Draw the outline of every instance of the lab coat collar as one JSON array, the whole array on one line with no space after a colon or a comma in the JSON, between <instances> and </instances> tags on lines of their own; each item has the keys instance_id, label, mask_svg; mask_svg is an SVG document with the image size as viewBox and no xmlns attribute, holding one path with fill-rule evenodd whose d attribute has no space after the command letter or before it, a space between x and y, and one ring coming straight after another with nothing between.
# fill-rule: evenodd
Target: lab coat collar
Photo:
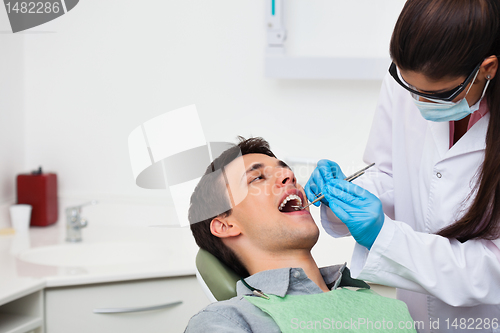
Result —
<instances>
[{"instance_id":1,"label":"lab coat collar","mask_svg":"<svg viewBox=\"0 0 500 333\"><path fill-rule=\"evenodd\" d=\"M446 159L454 157L459 155L481 150L485 150L486 146L486 135L489 123L490 113L487 113L470 128L458 142L457 142L446 152L445 157Z\"/></svg>"},{"instance_id":2,"label":"lab coat collar","mask_svg":"<svg viewBox=\"0 0 500 333\"><path fill-rule=\"evenodd\" d=\"M449 122L429 122L429 127L441 161L447 159L460 155L480 150L484 150L486 146L485 139L489 121L490 114L488 113L475 123L456 144L449 148Z\"/></svg>"}]
</instances>

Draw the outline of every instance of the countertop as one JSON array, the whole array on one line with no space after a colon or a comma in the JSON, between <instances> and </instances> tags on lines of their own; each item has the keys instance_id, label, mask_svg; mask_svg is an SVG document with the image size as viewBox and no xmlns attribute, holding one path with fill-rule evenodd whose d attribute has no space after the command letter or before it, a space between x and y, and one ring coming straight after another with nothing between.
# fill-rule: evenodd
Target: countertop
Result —
<instances>
[{"instance_id":1,"label":"countertop","mask_svg":"<svg viewBox=\"0 0 500 333\"><path fill-rule=\"evenodd\" d=\"M137 226L102 226L89 224L89 227L82 229L82 243L71 244L65 241L66 231L65 224L60 221L54 225L46 227L31 227L28 232L0 236L0 305L45 288L121 281L154 278L195 275L195 257L198 249L191 234L190 229L171 226L159 227ZM138 243L158 245L164 251L154 259L145 262L99 265L59 267L31 263L18 259L20 255L31 249L61 244L76 245L97 243L120 243L125 244Z\"/></svg>"},{"instance_id":2,"label":"countertop","mask_svg":"<svg viewBox=\"0 0 500 333\"><path fill-rule=\"evenodd\" d=\"M84 208L82 216L88 219L88 227L82 229L82 242L72 245L87 244L97 244L136 243L157 245L163 248L160 255L156 253L155 258L147 262L108 265L69 265L65 267L35 264L21 260L19 256L32 249L61 245L72 246L65 241L66 231L64 208L84 202L84 197L61 201L59 207L59 220L56 224L46 227L31 227L27 233L6 236L0 234L0 305L42 289L47 288L154 278L195 275L195 259L198 248L189 228L167 223L173 220L172 208L158 203L150 204L149 199L141 204L124 200L99 198L99 205ZM325 234L319 222L319 209L314 208L312 213L321 231L319 240L312 252L318 267L349 262L355 242L351 237L335 239Z\"/></svg>"}]
</instances>

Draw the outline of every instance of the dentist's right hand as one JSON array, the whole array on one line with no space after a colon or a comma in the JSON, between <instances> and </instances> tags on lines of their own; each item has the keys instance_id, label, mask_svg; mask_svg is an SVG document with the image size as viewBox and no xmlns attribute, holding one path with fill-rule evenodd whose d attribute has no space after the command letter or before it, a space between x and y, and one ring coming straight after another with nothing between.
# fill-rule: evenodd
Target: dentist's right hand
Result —
<instances>
[{"instance_id":1,"label":"dentist's right hand","mask_svg":"<svg viewBox=\"0 0 500 333\"><path fill-rule=\"evenodd\" d=\"M345 177L337 163L327 160L320 160L317 164L316 168L307 183L304 189L309 201L313 201L321 193L325 195L321 202L329 207L333 212L348 228L352 235L358 243L370 249L378 235L383 225L385 218L382 208L382 203L377 197L368 191L354 184L343 180ZM319 206L319 202L313 205Z\"/></svg>"},{"instance_id":2,"label":"dentist's right hand","mask_svg":"<svg viewBox=\"0 0 500 333\"><path fill-rule=\"evenodd\" d=\"M347 227L356 241L370 250L379 233L384 223L385 217L382 207L381 201L374 195L361 187L346 181L337 179L331 181L323 187L323 193L329 204L330 208L333 212Z\"/></svg>"},{"instance_id":3,"label":"dentist's right hand","mask_svg":"<svg viewBox=\"0 0 500 333\"><path fill-rule=\"evenodd\" d=\"M324 190L325 186L331 181L335 179L342 179L346 178L338 164L334 162L329 160L323 159L318 162L316 167L306 185L304 189L309 202L311 202L317 198ZM325 197L321 201L314 204L317 208L320 204L320 202L328 206L330 205Z\"/></svg>"}]
</instances>

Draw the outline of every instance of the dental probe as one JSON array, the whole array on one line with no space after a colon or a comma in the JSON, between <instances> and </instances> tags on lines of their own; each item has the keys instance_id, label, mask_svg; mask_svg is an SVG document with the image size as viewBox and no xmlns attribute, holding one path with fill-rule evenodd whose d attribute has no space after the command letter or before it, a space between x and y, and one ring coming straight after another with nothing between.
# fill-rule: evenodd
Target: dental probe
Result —
<instances>
[{"instance_id":1,"label":"dental probe","mask_svg":"<svg viewBox=\"0 0 500 333\"><path fill-rule=\"evenodd\" d=\"M350 176L345 178L344 180L350 182L354 180L364 174L366 170L375 165L375 163L373 163L369 165L355 173ZM324 194L320 194L320 196L316 198L316 199L305 206L304 207L300 207L299 206L300 210L302 210L324 198Z\"/></svg>"}]
</instances>

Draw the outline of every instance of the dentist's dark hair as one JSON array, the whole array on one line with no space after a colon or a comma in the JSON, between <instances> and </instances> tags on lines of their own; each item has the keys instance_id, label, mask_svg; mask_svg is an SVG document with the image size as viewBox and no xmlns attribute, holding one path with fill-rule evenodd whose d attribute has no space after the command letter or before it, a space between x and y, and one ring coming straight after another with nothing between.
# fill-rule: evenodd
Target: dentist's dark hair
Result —
<instances>
[{"instance_id":1,"label":"dentist's dark hair","mask_svg":"<svg viewBox=\"0 0 500 333\"><path fill-rule=\"evenodd\" d=\"M408 0L405 5L397 21L390 43L390 54L395 64L401 69L420 73L431 79L453 79L468 76L479 63L489 56L500 57L500 0ZM466 201L472 200L470 207L458 221L439 231L438 235L450 238L457 238L461 243L473 238L494 240L500 237L500 87L498 80L498 72L490 82L485 97L489 109L490 117L486 138L486 147L484 161L476 178L474 187Z\"/></svg>"},{"instance_id":2,"label":"dentist's dark hair","mask_svg":"<svg viewBox=\"0 0 500 333\"><path fill-rule=\"evenodd\" d=\"M191 197L188 215L191 230L196 242L199 247L208 251L242 278L250 276L247 270L237 254L224 244L221 238L214 236L210 229L211 221L217 217L226 217L231 215L232 211L231 209L224 211L227 207L231 207L228 201L227 190L227 185L222 175L216 178L209 176L214 174L214 171L220 170L226 166L238 157L249 154L263 154L272 157L276 157L270 149L268 142L262 138L258 137L246 139L240 136L238 136L239 143L230 148L225 151L208 166L204 175L196 187ZM225 211L218 215L206 218L207 206L218 212Z\"/></svg>"}]
</instances>

